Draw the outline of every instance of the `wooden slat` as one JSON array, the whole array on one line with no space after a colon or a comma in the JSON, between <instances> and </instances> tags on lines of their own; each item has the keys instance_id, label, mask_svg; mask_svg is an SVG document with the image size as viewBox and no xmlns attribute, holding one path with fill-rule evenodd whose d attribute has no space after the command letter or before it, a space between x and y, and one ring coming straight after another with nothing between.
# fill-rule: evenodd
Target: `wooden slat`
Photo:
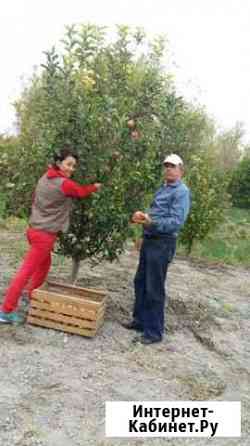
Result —
<instances>
[{"instance_id":1,"label":"wooden slat","mask_svg":"<svg viewBox=\"0 0 250 446\"><path fill-rule=\"evenodd\" d=\"M35 299L31 299L31 308L35 308L49 311L67 315L72 316L77 316L86 319L93 320L97 320L99 316L100 312L100 310L96 311L94 311L88 310L83 307L84 306L78 307L74 305L57 303L55 302L50 302L50 303L39 301ZM101 314L103 314L103 308L102 306L101 310Z\"/></svg>"},{"instance_id":2,"label":"wooden slat","mask_svg":"<svg viewBox=\"0 0 250 446\"><path fill-rule=\"evenodd\" d=\"M81 295L85 295L85 294L99 297L100 296L104 297L105 296L107 295L107 291L103 289L89 288L77 287L77 286L60 283L61 282L48 281L45 286L46 287L52 287L61 288L69 290L73 290L75 292L80 294Z\"/></svg>"},{"instance_id":3,"label":"wooden slat","mask_svg":"<svg viewBox=\"0 0 250 446\"><path fill-rule=\"evenodd\" d=\"M96 327L96 321L91 321L83 319L65 316L61 314L56 313L33 308L31 308L29 312L29 316L34 316L39 318L57 322L59 322L66 325L74 326L82 328L91 328L95 329Z\"/></svg>"},{"instance_id":4,"label":"wooden slat","mask_svg":"<svg viewBox=\"0 0 250 446\"><path fill-rule=\"evenodd\" d=\"M97 312L97 316L96 316L98 319L99 315L99 314L103 314L105 311L106 307L106 303L105 302L98 308Z\"/></svg>"},{"instance_id":5,"label":"wooden slat","mask_svg":"<svg viewBox=\"0 0 250 446\"><path fill-rule=\"evenodd\" d=\"M102 302L97 302L85 299L84 300L80 298L74 296L66 295L57 295L59 294L53 292L49 292L43 289L37 289L32 292L32 297L34 296L35 299L40 300L45 300L49 301L58 302L71 303L79 306L84 305L84 307L94 310L95 308L96 310L104 303Z\"/></svg>"},{"instance_id":6,"label":"wooden slat","mask_svg":"<svg viewBox=\"0 0 250 446\"><path fill-rule=\"evenodd\" d=\"M97 318L96 320L98 323L99 320L104 318L105 308L105 307L101 310L103 311L98 312Z\"/></svg>"},{"instance_id":7,"label":"wooden slat","mask_svg":"<svg viewBox=\"0 0 250 446\"><path fill-rule=\"evenodd\" d=\"M27 320L30 324L53 329L68 332L73 334L77 334L83 336L91 337L95 336L96 332L96 330L91 330L75 327L62 324L53 322L51 321L45 320L30 316L29 315Z\"/></svg>"},{"instance_id":8,"label":"wooden slat","mask_svg":"<svg viewBox=\"0 0 250 446\"><path fill-rule=\"evenodd\" d=\"M107 291L103 289L95 288L90 287L92 288L81 287L71 284L66 284L61 282L53 281L48 281L45 283L49 286L57 286L59 287L73 289L81 291L85 291L93 293L106 295L107 293Z\"/></svg>"},{"instance_id":9,"label":"wooden slat","mask_svg":"<svg viewBox=\"0 0 250 446\"><path fill-rule=\"evenodd\" d=\"M87 300L97 304L102 301L105 296L106 295L99 295L91 293L87 291L81 292L81 293L71 288L69 289L62 290L58 287L50 287L46 288L47 287L41 289L50 293L54 293L60 296L69 296L77 298L80 300Z\"/></svg>"},{"instance_id":10,"label":"wooden slat","mask_svg":"<svg viewBox=\"0 0 250 446\"><path fill-rule=\"evenodd\" d=\"M90 313L89 311L85 313L85 309L84 311L80 313L78 312L74 315L73 316L75 316L80 320L87 320L91 322L92 321L96 323L101 319L104 319L105 310L106 310L105 306L104 306L100 309L93 315L93 313L92 311L90 316L86 316ZM72 314L66 314L63 309L60 309L60 311L54 311L49 305L49 308L44 308L43 305L45 304L43 304L38 308L41 310L49 311L50 313L54 313L69 316L67 317L72 317L72 316ZM30 312L32 308L37 309L33 306L30 307ZM40 303L38 302L37 302L38 304Z\"/></svg>"},{"instance_id":11,"label":"wooden slat","mask_svg":"<svg viewBox=\"0 0 250 446\"><path fill-rule=\"evenodd\" d=\"M97 330L102 326L104 322L104 318L103 317L99 317L101 318L97 320L96 325L96 330Z\"/></svg>"}]
</instances>

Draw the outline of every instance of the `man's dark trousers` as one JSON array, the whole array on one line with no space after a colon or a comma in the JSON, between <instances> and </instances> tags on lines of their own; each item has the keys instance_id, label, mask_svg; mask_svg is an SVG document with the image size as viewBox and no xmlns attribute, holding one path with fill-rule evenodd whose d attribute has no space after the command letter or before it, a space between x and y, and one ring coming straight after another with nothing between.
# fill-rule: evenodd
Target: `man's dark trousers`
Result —
<instances>
[{"instance_id":1,"label":"man's dark trousers","mask_svg":"<svg viewBox=\"0 0 250 446\"><path fill-rule=\"evenodd\" d=\"M133 319L144 331L144 337L155 340L160 340L164 332L164 310L166 297L165 288L165 282L169 263L172 261L176 250L176 239L171 237L144 237L140 253L139 263L134 282L135 290L135 302L133 314Z\"/></svg>"}]
</instances>

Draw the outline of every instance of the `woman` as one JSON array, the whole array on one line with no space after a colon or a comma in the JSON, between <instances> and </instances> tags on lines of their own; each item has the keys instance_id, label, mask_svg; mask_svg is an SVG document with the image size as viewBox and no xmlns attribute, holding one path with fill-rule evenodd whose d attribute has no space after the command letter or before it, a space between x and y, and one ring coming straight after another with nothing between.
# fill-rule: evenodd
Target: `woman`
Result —
<instances>
[{"instance_id":1,"label":"woman","mask_svg":"<svg viewBox=\"0 0 250 446\"><path fill-rule=\"evenodd\" d=\"M59 232L66 232L69 225L69 219L73 198L84 198L95 192L100 191L101 187L100 183L85 185L80 185L70 179L76 167L78 161L78 157L71 148L66 147L54 156L54 164L48 168L47 172L42 176L38 182L33 199L31 216L29 222L29 227L27 230L27 238L30 245L30 248L26 255L20 268L13 279L5 294L0 313L0 323L15 323L21 320L16 311L20 297L25 286L29 296L34 289L39 288L45 280L49 271L51 263L51 251L52 251Z\"/></svg>"}]
</instances>

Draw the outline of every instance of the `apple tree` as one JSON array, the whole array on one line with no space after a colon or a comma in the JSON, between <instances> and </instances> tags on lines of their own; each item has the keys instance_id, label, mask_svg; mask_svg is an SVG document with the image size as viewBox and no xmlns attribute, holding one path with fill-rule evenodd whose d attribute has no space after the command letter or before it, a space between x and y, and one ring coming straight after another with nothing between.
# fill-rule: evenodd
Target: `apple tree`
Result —
<instances>
[{"instance_id":1,"label":"apple tree","mask_svg":"<svg viewBox=\"0 0 250 446\"><path fill-rule=\"evenodd\" d=\"M73 146L80 156L80 163L75 179L81 183L103 182L102 193L75 202L69 232L60 238L60 253L73 258L72 280L76 277L81 260L88 258L98 261L103 258L113 260L121 253L130 231L130 217L134 210L143 208L148 197L160 181L162 160L168 151L176 151L187 160L204 145L204 128L208 128L204 112L185 103L184 99L176 95L172 77L164 67L166 52L164 40L161 36L149 41L142 29L131 29L126 26L119 26L115 35L109 35L104 27L84 24L67 28L59 49L54 47L45 54L45 61L26 87L16 105L21 143L25 150L21 158L18 182L20 191L19 212L29 207L31 191L38 178L42 174L54 151L60 149L66 144Z\"/></svg>"}]
</instances>

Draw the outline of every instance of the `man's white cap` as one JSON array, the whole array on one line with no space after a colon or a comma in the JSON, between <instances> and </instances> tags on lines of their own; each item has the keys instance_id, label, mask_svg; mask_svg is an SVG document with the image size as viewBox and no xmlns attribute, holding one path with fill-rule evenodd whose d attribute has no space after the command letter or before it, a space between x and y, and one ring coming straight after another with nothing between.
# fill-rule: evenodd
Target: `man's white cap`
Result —
<instances>
[{"instance_id":1,"label":"man's white cap","mask_svg":"<svg viewBox=\"0 0 250 446\"><path fill-rule=\"evenodd\" d=\"M174 154L171 154L167 156L166 157L163 162L163 164L170 163L174 165L183 165L183 161L178 155Z\"/></svg>"}]
</instances>

